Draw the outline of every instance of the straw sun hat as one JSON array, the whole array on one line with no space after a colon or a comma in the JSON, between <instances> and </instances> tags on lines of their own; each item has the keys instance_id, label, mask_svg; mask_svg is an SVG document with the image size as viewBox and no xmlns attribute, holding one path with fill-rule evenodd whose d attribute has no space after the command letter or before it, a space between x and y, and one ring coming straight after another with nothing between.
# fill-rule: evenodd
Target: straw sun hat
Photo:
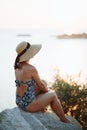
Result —
<instances>
[{"instance_id":1,"label":"straw sun hat","mask_svg":"<svg viewBox=\"0 0 87 130\"><path fill-rule=\"evenodd\" d=\"M19 43L17 47L16 48L17 55L21 58L19 58L19 62L21 62L26 61L30 59L35 55L38 53L41 48L41 44L32 44L32 45L29 43L25 41L24 41L20 43Z\"/></svg>"}]
</instances>

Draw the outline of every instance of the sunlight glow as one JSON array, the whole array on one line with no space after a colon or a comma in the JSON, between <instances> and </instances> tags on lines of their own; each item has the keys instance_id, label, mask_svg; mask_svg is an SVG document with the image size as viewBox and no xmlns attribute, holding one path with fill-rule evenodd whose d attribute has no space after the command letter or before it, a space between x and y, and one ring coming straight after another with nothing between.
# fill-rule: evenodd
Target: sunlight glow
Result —
<instances>
[{"instance_id":1,"label":"sunlight glow","mask_svg":"<svg viewBox=\"0 0 87 130\"><path fill-rule=\"evenodd\" d=\"M37 67L39 71L41 76L42 76L43 79L44 77L51 81L54 75L55 71L55 69L59 69L60 73L60 75L62 75L64 77L68 75L72 75L76 77L74 78L79 77L76 75L81 74L82 78L81 81L82 83L84 79L85 80L86 76L85 78L84 75L87 76L87 72L85 71L86 67L85 61L86 57L86 50L84 49L84 45L81 46L79 42L77 41L76 41L72 43L72 39L71 41L69 40L64 40L63 43L60 44L56 43L50 44L52 43L48 43L45 45L43 45L43 48L41 52L37 55L37 57L36 55L34 61L32 58L31 63L33 64ZM40 59L42 59L42 62L40 62ZM83 59L83 63L82 61L81 59ZM79 80L77 79L76 79L77 81ZM84 65L85 63L85 67Z\"/></svg>"},{"instance_id":2,"label":"sunlight glow","mask_svg":"<svg viewBox=\"0 0 87 130\"><path fill-rule=\"evenodd\" d=\"M84 27L84 30L87 26L87 14L86 16L87 9L86 4L87 6L87 1L85 0L35 0L7 0L9 1L2 0L4 1L0 1L0 27L3 28L55 28L62 29L63 31L67 30L67 31L83 29Z\"/></svg>"}]
</instances>

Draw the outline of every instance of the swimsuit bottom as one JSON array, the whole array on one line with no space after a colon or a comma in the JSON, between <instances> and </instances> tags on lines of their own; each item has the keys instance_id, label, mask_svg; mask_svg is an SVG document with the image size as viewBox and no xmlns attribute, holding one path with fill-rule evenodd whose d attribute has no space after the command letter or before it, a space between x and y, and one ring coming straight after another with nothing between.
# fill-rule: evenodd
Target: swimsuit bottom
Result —
<instances>
[{"instance_id":1,"label":"swimsuit bottom","mask_svg":"<svg viewBox=\"0 0 87 130\"><path fill-rule=\"evenodd\" d=\"M34 80L25 81L19 82L19 80L15 80L16 86L19 87L20 87L20 84L26 84L27 86L27 90L22 97L18 97L20 96L16 95L16 103L22 110L26 110L26 108L29 104L30 103L31 103L34 98L35 100L35 96L34 85Z\"/></svg>"}]
</instances>

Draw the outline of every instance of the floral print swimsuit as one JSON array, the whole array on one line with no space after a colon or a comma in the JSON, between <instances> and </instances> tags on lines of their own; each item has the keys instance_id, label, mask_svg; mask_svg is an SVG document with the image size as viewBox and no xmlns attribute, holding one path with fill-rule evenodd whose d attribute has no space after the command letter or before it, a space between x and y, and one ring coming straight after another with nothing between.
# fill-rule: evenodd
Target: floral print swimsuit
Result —
<instances>
[{"instance_id":1,"label":"floral print swimsuit","mask_svg":"<svg viewBox=\"0 0 87 130\"><path fill-rule=\"evenodd\" d=\"M16 104L23 110L27 109L26 108L29 104L30 103L31 103L34 98L35 100L35 96L34 85L34 80L32 79L33 80L26 81L22 81L20 82L19 80L15 80L16 86L16 87L20 87L20 84L26 84L27 86L27 90L22 97L21 97L17 95L16 96Z\"/></svg>"}]
</instances>

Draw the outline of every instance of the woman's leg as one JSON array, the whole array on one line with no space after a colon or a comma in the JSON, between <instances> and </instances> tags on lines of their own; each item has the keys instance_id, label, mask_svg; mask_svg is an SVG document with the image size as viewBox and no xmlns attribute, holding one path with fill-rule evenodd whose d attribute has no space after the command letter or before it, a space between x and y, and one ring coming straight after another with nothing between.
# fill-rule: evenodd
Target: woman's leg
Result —
<instances>
[{"instance_id":1,"label":"woman's leg","mask_svg":"<svg viewBox=\"0 0 87 130\"><path fill-rule=\"evenodd\" d=\"M66 118L62 107L59 100L58 99L56 95L55 96L54 100L50 103L50 105L52 109L60 119L62 121L68 123L70 123L70 121Z\"/></svg>"},{"instance_id":2,"label":"woman's leg","mask_svg":"<svg viewBox=\"0 0 87 130\"><path fill-rule=\"evenodd\" d=\"M37 95L37 97L26 107L26 111L34 112L39 111L48 105L50 105L51 101L52 101L54 96L53 92L45 92L47 93L43 93L39 95Z\"/></svg>"},{"instance_id":3,"label":"woman's leg","mask_svg":"<svg viewBox=\"0 0 87 130\"><path fill-rule=\"evenodd\" d=\"M69 121L65 118L65 116L63 110L58 99L57 98L57 97L54 91L50 91L50 92L45 93L37 96L36 99L35 99L26 107L26 111L31 112L35 112L39 111L48 105L51 105L52 110L53 110L60 119L60 120L67 123L71 122Z\"/></svg>"}]
</instances>

